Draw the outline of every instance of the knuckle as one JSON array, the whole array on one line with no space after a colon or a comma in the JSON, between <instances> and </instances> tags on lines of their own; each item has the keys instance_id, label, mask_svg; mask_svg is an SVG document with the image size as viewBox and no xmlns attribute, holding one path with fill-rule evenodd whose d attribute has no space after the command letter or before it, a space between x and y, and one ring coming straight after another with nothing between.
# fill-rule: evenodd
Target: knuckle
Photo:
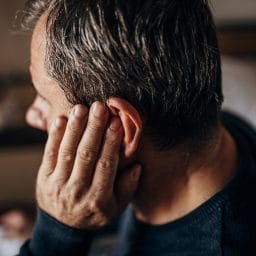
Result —
<instances>
[{"instance_id":1,"label":"knuckle","mask_svg":"<svg viewBox=\"0 0 256 256\"><path fill-rule=\"evenodd\" d=\"M99 215L98 213L95 217L94 215L93 223L95 223L96 224L98 228L104 227L105 225L109 223L109 221L108 217L104 214L99 213Z\"/></svg>"},{"instance_id":2,"label":"knuckle","mask_svg":"<svg viewBox=\"0 0 256 256\"><path fill-rule=\"evenodd\" d=\"M65 189L64 193L61 193L60 196L60 200L64 202L69 202L69 204L72 204L77 201L77 194L74 188L73 189L71 188L65 188Z\"/></svg>"},{"instance_id":3,"label":"knuckle","mask_svg":"<svg viewBox=\"0 0 256 256\"><path fill-rule=\"evenodd\" d=\"M44 154L47 158L51 159L55 159L56 158L58 154L57 153L54 149L47 149Z\"/></svg>"},{"instance_id":4,"label":"knuckle","mask_svg":"<svg viewBox=\"0 0 256 256\"><path fill-rule=\"evenodd\" d=\"M104 201L98 198L94 198L96 199L90 201L89 206L90 211L94 213L99 213L103 211L104 205Z\"/></svg>"},{"instance_id":5,"label":"knuckle","mask_svg":"<svg viewBox=\"0 0 256 256\"><path fill-rule=\"evenodd\" d=\"M86 148L84 149L78 149L77 153L77 157L82 161L86 163L90 163L90 162L94 161L95 156L95 152L94 154L93 150Z\"/></svg>"},{"instance_id":6,"label":"knuckle","mask_svg":"<svg viewBox=\"0 0 256 256\"><path fill-rule=\"evenodd\" d=\"M70 200L74 201L78 201L81 198L83 190L82 191L83 185L82 181L75 181L71 183L66 187L65 192L65 193L70 199Z\"/></svg>"},{"instance_id":7,"label":"knuckle","mask_svg":"<svg viewBox=\"0 0 256 256\"><path fill-rule=\"evenodd\" d=\"M109 169L114 166L115 166L116 161L114 157L110 156L109 156L107 157L106 157L102 159L100 159L98 163L98 167L100 170Z\"/></svg>"},{"instance_id":8,"label":"knuckle","mask_svg":"<svg viewBox=\"0 0 256 256\"><path fill-rule=\"evenodd\" d=\"M62 161L67 162L72 162L74 157L74 151L73 153L71 149L62 149L60 152L60 156Z\"/></svg>"}]
</instances>

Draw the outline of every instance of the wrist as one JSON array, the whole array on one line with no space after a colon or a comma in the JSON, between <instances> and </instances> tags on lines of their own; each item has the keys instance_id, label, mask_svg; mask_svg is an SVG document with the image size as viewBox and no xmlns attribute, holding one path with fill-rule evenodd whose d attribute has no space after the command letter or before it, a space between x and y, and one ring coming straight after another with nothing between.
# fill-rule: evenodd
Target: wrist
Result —
<instances>
[{"instance_id":1,"label":"wrist","mask_svg":"<svg viewBox=\"0 0 256 256\"><path fill-rule=\"evenodd\" d=\"M32 238L29 245L30 249L34 255L39 256L49 256L54 255L70 256L84 254L89 250L94 235L94 231L89 231L72 228L60 222L42 210L42 209L38 209L37 218Z\"/></svg>"}]
</instances>

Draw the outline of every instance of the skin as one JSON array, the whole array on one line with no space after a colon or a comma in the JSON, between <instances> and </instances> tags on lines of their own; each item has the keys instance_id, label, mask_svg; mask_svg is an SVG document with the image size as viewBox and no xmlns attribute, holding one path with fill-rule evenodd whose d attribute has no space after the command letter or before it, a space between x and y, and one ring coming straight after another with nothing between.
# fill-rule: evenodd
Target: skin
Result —
<instances>
[{"instance_id":1,"label":"skin","mask_svg":"<svg viewBox=\"0 0 256 256\"><path fill-rule=\"evenodd\" d=\"M95 229L106 224L121 213L128 203L132 202L137 218L151 224L162 224L180 218L198 207L223 188L232 177L236 166L237 152L235 142L228 132L220 125L216 130L215 137L211 142L201 153L194 155L185 148L180 148L172 151L160 152L155 149L149 137L144 134L141 118L135 108L123 99L115 98L109 99L106 107L96 101L88 111L83 105L71 106L57 82L49 77L44 67L46 39L45 30L45 14L39 20L33 33L31 45L31 65L30 70L34 86L39 93L26 115L29 124L40 129L47 130L49 134L42 163L38 175L36 192L38 204L41 208L60 221L69 226L84 229Z\"/></svg>"},{"instance_id":2,"label":"skin","mask_svg":"<svg viewBox=\"0 0 256 256\"><path fill-rule=\"evenodd\" d=\"M124 155L132 155L135 147L138 143L136 137L138 133L131 128L140 125L133 112L133 119L129 120L129 112L135 111L120 99L109 99L108 108L98 102L94 103L89 110L83 105L72 106L67 100L64 93L56 82L47 75L44 66L45 51L44 28L44 22L38 22L32 37L31 48L31 63L30 70L33 84L38 94L28 111L26 116L28 123L34 127L48 131L48 138L42 163L38 174L36 190L38 205L49 214L69 226L84 229L94 229L106 224L122 212L130 201L137 187L140 174L140 165L134 165L127 169L117 176L121 147L122 143ZM124 108L118 116L111 112L119 111L119 107ZM131 131L125 133L128 126Z\"/></svg>"}]
</instances>

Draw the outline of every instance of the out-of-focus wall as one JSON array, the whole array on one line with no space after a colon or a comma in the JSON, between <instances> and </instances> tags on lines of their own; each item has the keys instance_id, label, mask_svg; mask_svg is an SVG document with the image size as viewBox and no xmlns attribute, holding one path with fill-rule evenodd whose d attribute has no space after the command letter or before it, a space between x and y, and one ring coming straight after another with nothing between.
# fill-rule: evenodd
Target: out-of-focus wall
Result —
<instances>
[{"instance_id":1,"label":"out-of-focus wall","mask_svg":"<svg viewBox=\"0 0 256 256\"><path fill-rule=\"evenodd\" d=\"M19 204L25 203L34 202L35 194L34 189L37 172L41 161L43 149L41 146L33 146L29 147L22 147L16 148L0 149L0 207Z\"/></svg>"},{"instance_id":2,"label":"out-of-focus wall","mask_svg":"<svg viewBox=\"0 0 256 256\"><path fill-rule=\"evenodd\" d=\"M34 194L35 178L41 161L43 146L39 144L34 146L26 145L22 146L0 147L0 208L12 204L14 208L18 203L29 203L34 202ZM8 89L11 90L10 85L15 90L15 85L17 82L17 90L22 90L24 82L14 77L17 75L22 77L22 72L27 72L29 63L29 36L22 35L18 35L11 30L13 30L12 26L17 10L21 10L26 0L12 0L8 1L2 0L0 2L0 79L4 79L8 78L14 81L12 83L8 82ZM29 94L23 94L19 93L19 96L23 98L28 98L32 96ZM2 99L1 103L12 99L10 97ZM0 82L0 93L3 98L6 94L1 92L2 88ZM0 104L1 115L3 112L3 104ZM17 114L17 112L12 112L10 116Z\"/></svg>"},{"instance_id":3,"label":"out-of-focus wall","mask_svg":"<svg viewBox=\"0 0 256 256\"><path fill-rule=\"evenodd\" d=\"M239 23L243 23L256 22L256 1L254 0L210 0L211 2L213 12L217 23L220 24L227 23L229 24L235 22Z\"/></svg>"},{"instance_id":4,"label":"out-of-focus wall","mask_svg":"<svg viewBox=\"0 0 256 256\"><path fill-rule=\"evenodd\" d=\"M34 148L28 147L20 148L4 149L0 150L0 205L16 201L32 201L34 197L34 182L42 154L42 147ZM229 58L223 58L224 84L224 92L226 96L225 107L229 109L234 109L252 121L256 125L256 110L255 106L256 90L256 65L227 57ZM24 36L14 36L11 32L11 27L15 14L16 10L21 9L26 0L13 0L9 1L1 0L0 4L0 76L12 73L18 73L26 71L28 67L29 51L29 38ZM218 24L233 23L247 23L250 21L256 24L256 0L208 0L212 2L212 7L214 15Z\"/></svg>"},{"instance_id":5,"label":"out-of-focus wall","mask_svg":"<svg viewBox=\"0 0 256 256\"><path fill-rule=\"evenodd\" d=\"M224 98L225 96L223 107L226 110L231 111L239 115L244 119L248 121L256 128L256 65L256 60L251 60L240 58L233 57L229 56L222 56L223 87Z\"/></svg>"},{"instance_id":6,"label":"out-of-focus wall","mask_svg":"<svg viewBox=\"0 0 256 256\"><path fill-rule=\"evenodd\" d=\"M14 19L16 11L21 9L25 1L26 0L15 0L7 1L1 0L0 3L0 47L0 75L3 75L13 73L18 73L27 70L29 59L29 42L28 37L17 35L14 36L12 30L12 26Z\"/></svg>"}]
</instances>

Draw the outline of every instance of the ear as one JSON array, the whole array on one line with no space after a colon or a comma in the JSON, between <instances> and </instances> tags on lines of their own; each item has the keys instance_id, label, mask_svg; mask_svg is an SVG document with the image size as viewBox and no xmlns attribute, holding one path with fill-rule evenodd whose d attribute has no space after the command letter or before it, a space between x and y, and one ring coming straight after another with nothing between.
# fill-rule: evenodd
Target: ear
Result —
<instances>
[{"instance_id":1,"label":"ear","mask_svg":"<svg viewBox=\"0 0 256 256\"><path fill-rule=\"evenodd\" d=\"M125 157L129 158L130 157L134 154L138 147L139 142L141 137L142 129L142 120L140 115L136 109L127 101L123 99L115 97L113 97L107 100L107 104L112 114L120 117L124 131L124 140L123 145L124 153Z\"/></svg>"}]
</instances>

